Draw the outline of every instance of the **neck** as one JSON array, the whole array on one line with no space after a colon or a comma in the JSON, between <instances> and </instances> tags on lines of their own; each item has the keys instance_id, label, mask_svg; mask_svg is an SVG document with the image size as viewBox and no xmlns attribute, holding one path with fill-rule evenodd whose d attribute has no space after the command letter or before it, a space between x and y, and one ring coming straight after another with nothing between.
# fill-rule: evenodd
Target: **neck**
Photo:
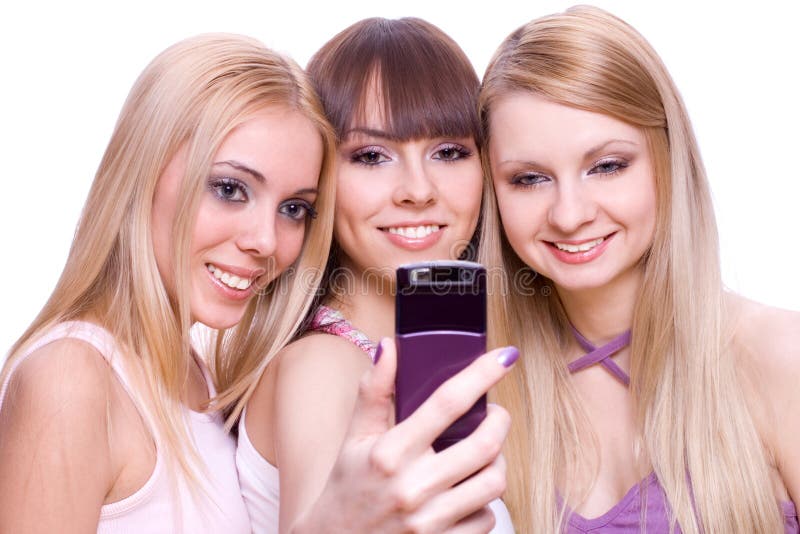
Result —
<instances>
[{"instance_id":1,"label":"neck","mask_svg":"<svg viewBox=\"0 0 800 534\"><path fill-rule=\"evenodd\" d=\"M368 274L345 259L340 266L340 271L348 273L344 294L329 303L336 308L340 309L348 320L371 339L376 342L385 337L393 337L395 333L395 300L394 296L395 280L385 275Z\"/></svg>"},{"instance_id":2,"label":"neck","mask_svg":"<svg viewBox=\"0 0 800 534\"><path fill-rule=\"evenodd\" d=\"M569 290L558 288L558 293L570 322L580 333L595 345L599 346L608 342L632 327L635 303L641 287L643 276L642 270L637 270L628 277L621 277L601 287L587 290Z\"/></svg>"}]
</instances>

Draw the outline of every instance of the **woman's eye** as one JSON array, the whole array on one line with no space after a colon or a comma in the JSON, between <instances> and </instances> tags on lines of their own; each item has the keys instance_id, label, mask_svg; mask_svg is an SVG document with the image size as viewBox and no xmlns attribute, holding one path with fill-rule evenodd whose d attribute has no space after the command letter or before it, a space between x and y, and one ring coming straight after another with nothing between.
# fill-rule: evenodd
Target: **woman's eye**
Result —
<instances>
[{"instance_id":1,"label":"woman's eye","mask_svg":"<svg viewBox=\"0 0 800 534\"><path fill-rule=\"evenodd\" d=\"M280 205L279 212L284 215L293 220L300 221L310 217L311 219L316 218L317 214L316 210L307 202L298 200L294 200L288 201Z\"/></svg>"},{"instance_id":2,"label":"woman's eye","mask_svg":"<svg viewBox=\"0 0 800 534\"><path fill-rule=\"evenodd\" d=\"M513 177L511 181L512 185L524 187L531 187L539 185L544 183L550 180L547 176L539 174L528 173L530 174L523 174Z\"/></svg>"},{"instance_id":3,"label":"woman's eye","mask_svg":"<svg viewBox=\"0 0 800 534\"><path fill-rule=\"evenodd\" d=\"M589 174L614 174L627 167L628 166L626 162L615 160L611 160L607 161L602 161L597 164L590 170Z\"/></svg>"},{"instance_id":4,"label":"woman's eye","mask_svg":"<svg viewBox=\"0 0 800 534\"><path fill-rule=\"evenodd\" d=\"M451 144L439 148L434 154L433 159L437 159L445 161L454 161L468 156L472 153L464 147L456 144Z\"/></svg>"},{"instance_id":5,"label":"woman's eye","mask_svg":"<svg viewBox=\"0 0 800 534\"><path fill-rule=\"evenodd\" d=\"M246 202L248 199L247 188L244 184L237 180L229 178L214 179L210 185L214 193L219 199L232 202Z\"/></svg>"},{"instance_id":6,"label":"woman's eye","mask_svg":"<svg viewBox=\"0 0 800 534\"><path fill-rule=\"evenodd\" d=\"M366 165L376 165L390 160L384 153L376 149L370 147L356 151L351 157L351 161Z\"/></svg>"}]
</instances>

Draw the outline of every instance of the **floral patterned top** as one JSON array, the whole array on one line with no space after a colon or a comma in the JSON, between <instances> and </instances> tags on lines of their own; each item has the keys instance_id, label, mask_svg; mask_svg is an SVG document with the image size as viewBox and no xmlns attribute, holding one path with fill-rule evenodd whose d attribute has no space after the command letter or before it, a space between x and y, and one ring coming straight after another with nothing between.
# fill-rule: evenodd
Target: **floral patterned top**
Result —
<instances>
[{"instance_id":1,"label":"floral patterned top","mask_svg":"<svg viewBox=\"0 0 800 534\"><path fill-rule=\"evenodd\" d=\"M322 332L342 337L348 340L370 356L374 363L377 343L372 341L362 332L354 327L344 316L340 311L334 309L324 305L320 305L316 311L309 327L309 331L313 331Z\"/></svg>"}]
</instances>

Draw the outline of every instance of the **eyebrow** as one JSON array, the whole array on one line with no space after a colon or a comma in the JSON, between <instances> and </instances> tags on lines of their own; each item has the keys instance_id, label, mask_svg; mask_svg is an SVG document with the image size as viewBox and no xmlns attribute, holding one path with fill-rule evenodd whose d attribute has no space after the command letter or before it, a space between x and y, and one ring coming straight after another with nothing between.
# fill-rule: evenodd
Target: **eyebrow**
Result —
<instances>
[{"instance_id":1,"label":"eyebrow","mask_svg":"<svg viewBox=\"0 0 800 534\"><path fill-rule=\"evenodd\" d=\"M313 194L318 194L318 189L314 188L303 188L298 190L293 193L294 195Z\"/></svg>"},{"instance_id":2,"label":"eyebrow","mask_svg":"<svg viewBox=\"0 0 800 534\"><path fill-rule=\"evenodd\" d=\"M583 156L583 159L589 159L596 154L604 149L609 145L616 143L621 143L630 145L636 147L640 145L633 141L622 139L612 139L607 141L604 141L586 151ZM499 164L518 163L523 163L524 165L535 166L541 166L539 163L533 160L520 160L510 159L499 162Z\"/></svg>"},{"instance_id":3,"label":"eyebrow","mask_svg":"<svg viewBox=\"0 0 800 534\"><path fill-rule=\"evenodd\" d=\"M360 134L372 137L376 137L385 139L390 140L396 140L398 137L386 131L377 129L362 127L356 127L350 129L345 132L342 138L345 139L354 134Z\"/></svg>"},{"instance_id":4,"label":"eyebrow","mask_svg":"<svg viewBox=\"0 0 800 534\"><path fill-rule=\"evenodd\" d=\"M266 182L265 177L259 172L237 161L233 160L225 160L227 161L216 162L213 164L214 166L221 165L226 165L238 170L245 172L251 175L256 179L261 182Z\"/></svg>"},{"instance_id":5,"label":"eyebrow","mask_svg":"<svg viewBox=\"0 0 800 534\"><path fill-rule=\"evenodd\" d=\"M616 143L621 143L631 145L637 147L640 145L633 141L622 139L612 139L601 143L593 147L586 151L584 155L584 159L587 159L606 148L609 145Z\"/></svg>"}]
</instances>

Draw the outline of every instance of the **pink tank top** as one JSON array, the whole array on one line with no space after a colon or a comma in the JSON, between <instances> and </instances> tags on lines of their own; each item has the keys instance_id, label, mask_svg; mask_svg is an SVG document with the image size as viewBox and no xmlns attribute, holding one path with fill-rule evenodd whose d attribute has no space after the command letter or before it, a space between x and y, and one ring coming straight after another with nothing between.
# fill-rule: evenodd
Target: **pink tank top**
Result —
<instances>
[{"instance_id":1,"label":"pink tank top","mask_svg":"<svg viewBox=\"0 0 800 534\"><path fill-rule=\"evenodd\" d=\"M251 532L250 522L240 491L234 458L236 445L232 436L224 431L222 415L195 412L185 408L184 412L187 428L208 474L201 491L192 493L186 480L174 469L178 492L173 491L169 475L169 466L163 457L157 434L153 433L157 451L153 472L143 486L133 494L119 501L102 506L97 530L98 534L171 534L175 533L208 534L226 533L245 534ZM104 357L146 421L144 408L132 387L113 337L108 331L92 323L76 321L59 323L34 342L12 368L0 390L0 410L11 377L17 365L28 355L51 342L65 338L78 339L91 345ZM216 395L207 368L199 361L211 395Z\"/></svg>"}]
</instances>

